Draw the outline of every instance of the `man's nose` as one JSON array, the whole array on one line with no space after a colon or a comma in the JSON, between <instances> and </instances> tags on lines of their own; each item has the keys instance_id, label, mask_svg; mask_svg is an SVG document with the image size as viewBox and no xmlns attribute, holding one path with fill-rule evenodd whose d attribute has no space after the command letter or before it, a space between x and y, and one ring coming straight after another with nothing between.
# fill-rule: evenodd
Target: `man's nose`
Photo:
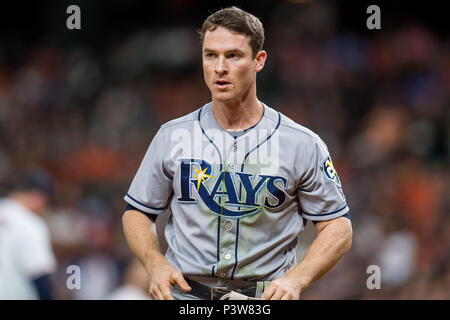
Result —
<instances>
[{"instance_id":1,"label":"man's nose","mask_svg":"<svg viewBox=\"0 0 450 320\"><path fill-rule=\"evenodd\" d=\"M219 58L216 64L215 68L215 72L219 74L223 74L227 73L228 70L225 59L224 57L219 57Z\"/></svg>"}]
</instances>

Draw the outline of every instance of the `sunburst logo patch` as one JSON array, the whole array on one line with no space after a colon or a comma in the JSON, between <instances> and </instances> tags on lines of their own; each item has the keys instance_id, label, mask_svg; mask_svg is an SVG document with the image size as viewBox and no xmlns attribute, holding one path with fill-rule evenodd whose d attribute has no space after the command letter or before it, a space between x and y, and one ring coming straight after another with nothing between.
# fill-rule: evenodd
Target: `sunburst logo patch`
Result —
<instances>
[{"instance_id":1,"label":"sunburst logo patch","mask_svg":"<svg viewBox=\"0 0 450 320\"><path fill-rule=\"evenodd\" d=\"M335 170L334 166L330 157L327 157L323 162L323 167L324 173L327 179L332 181L336 183L340 188L341 184L341 183L338 175L336 170Z\"/></svg>"}]
</instances>

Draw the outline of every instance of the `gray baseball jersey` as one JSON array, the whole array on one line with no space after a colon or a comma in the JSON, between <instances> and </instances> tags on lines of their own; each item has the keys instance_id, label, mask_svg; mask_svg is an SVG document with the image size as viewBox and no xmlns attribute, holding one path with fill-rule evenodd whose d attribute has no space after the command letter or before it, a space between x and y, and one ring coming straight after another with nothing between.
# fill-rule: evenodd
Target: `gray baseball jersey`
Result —
<instances>
[{"instance_id":1,"label":"gray baseball jersey","mask_svg":"<svg viewBox=\"0 0 450 320\"><path fill-rule=\"evenodd\" d=\"M295 249L298 237L304 226L304 219L315 221L329 220L344 215L349 211L339 178L333 166L327 147L319 136L264 104L264 115L258 123L238 136L221 128L212 111L212 102L187 115L171 121L161 126L150 146L124 199L138 209L151 214L158 214L170 209L170 217L165 231L168 247L166 254L168 261L185 275L207 275L227 279L255 281L271 280L281 276L296 263Z\"/></svg>"}]
</instances>

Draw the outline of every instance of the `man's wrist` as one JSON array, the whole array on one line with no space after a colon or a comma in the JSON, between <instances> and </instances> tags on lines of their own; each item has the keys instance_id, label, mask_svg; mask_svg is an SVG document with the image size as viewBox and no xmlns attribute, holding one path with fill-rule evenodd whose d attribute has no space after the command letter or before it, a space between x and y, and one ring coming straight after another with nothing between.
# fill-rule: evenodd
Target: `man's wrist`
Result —
<instances>
[{"instance_id":1,"label":"man's wrist","mask_svg":"<svg viewBox=\"0 0 450 320\"><path fill-rule=\"evenodd\" d=\"M168 263L167 259L159 252L155 252L147 255L143 264L148 273L151 274L154 268Z\"/></svg>"},{"instance_id":2,"label":"man's wrist","mask_svg":"<svg viewBox=\"0 0 450 320\"><path fill-rule=\"evenodd\" d=\"M301 291L308 287L311 283L311 279L306 273L301 270L300 265L295 268L290 270L286 275L295 285L295 287Z\"/></svg>"}]
</instances>

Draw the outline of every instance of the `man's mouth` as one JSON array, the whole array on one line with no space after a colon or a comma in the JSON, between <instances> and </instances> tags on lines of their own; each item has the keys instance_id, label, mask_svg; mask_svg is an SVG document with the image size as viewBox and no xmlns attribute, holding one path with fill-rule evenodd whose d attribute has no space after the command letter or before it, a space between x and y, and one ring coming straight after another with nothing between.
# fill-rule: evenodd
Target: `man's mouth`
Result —
<instances>
[{"instance_id":1,"label":"man's mouth","mask_svg":"<svg viewBox=\"0 0 450 320\"><path fill-rule=\"evenodd\" d=\"M229 82L225 80L218 80L216 81L215 82L215 86L219 88L220 89L226 88L229 84L230 86L230 82Z\"/></svg>"}]
</instances>

